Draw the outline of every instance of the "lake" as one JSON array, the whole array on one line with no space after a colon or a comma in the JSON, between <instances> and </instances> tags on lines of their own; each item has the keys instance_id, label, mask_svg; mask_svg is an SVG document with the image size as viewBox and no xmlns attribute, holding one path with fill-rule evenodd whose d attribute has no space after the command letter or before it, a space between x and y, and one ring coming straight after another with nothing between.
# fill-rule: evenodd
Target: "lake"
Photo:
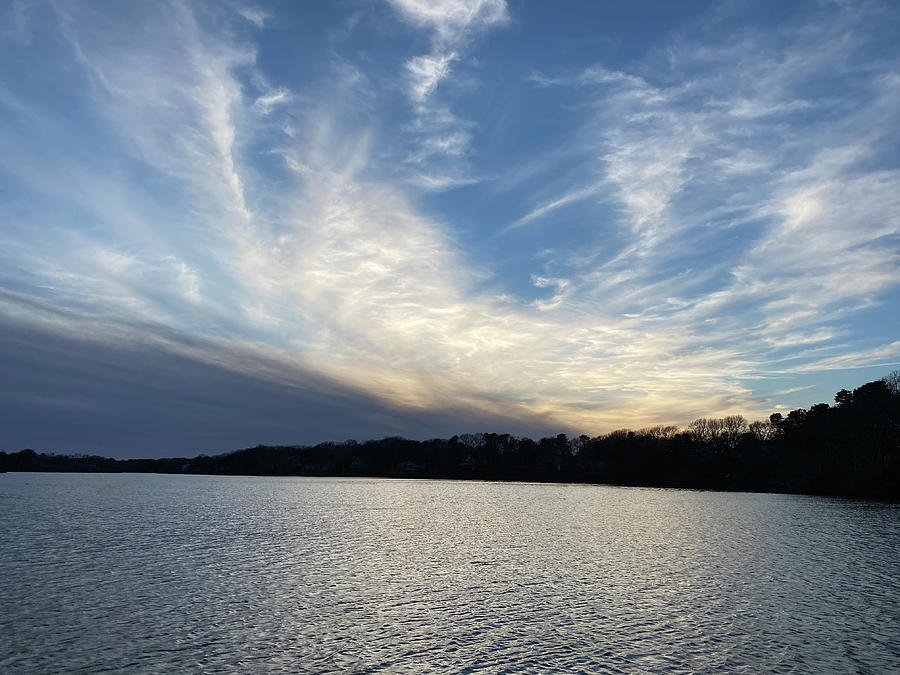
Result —
<instances>
[{"instance_id":1,"label":"lake","mask_svg":"<svg viewBox=\"0 0 900 675\"><path fill-rule=\"evenodd\" d=\"M0 672L388 672L899 672L900 663L900 506L889 504L800 496L571 485L365 479L279 478L124 474L8 474L0 474Z\"/></svg>"}]
</instances>

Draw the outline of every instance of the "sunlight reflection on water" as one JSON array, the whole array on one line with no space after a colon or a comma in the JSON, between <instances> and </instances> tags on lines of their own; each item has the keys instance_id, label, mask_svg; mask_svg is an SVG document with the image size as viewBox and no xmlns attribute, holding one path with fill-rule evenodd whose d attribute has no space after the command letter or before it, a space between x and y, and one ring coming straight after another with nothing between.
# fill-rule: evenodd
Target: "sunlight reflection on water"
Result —
<instances>
[{"instance_id":1,"label":"sunlight reflection on water","mask_svg":"<svg viewBox=\"0 0 900 675\"><path fill-rule=\"evenodd\" d=\"M892 505L808 497L587 486L428 481L132 475L0 474L0 636L0 671L17 673L84 670L322 672L374 671L443 672L470 669L482 671L686 672L900 671L900 508Z\"/></svg>"}]
</instances>

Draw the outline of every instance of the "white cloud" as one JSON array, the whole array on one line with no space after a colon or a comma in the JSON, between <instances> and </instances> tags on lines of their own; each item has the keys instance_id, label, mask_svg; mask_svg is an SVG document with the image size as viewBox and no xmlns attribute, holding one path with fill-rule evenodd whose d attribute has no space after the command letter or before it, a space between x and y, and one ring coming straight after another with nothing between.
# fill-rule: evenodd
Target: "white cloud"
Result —
<instances>
[{"instance_id":1,"label":"white cloud","mask_svg":"<svg viewBox=\"0 0 900 675\"><path fill-rule=\"evenodd\" d=\"M393 7L408 21L416 26L433 30L437 42L442 45L454 45L467 37L471 33L506 23L509 19L505 0L388 0Z\"/></svg>"},{"instance_id":2,"label":"white cloud","mask_svg":"<svg viewBox=\"0 0 900 675\"><path fill-rule=\"evenodd\" d=\"M556 210L569 204L583 200L595 195L599 191L599 186L589 186L589 187L573 190L559 197L540 205L502 230L503 233L523 226L541 218Z\"/></svg>"},{"instance_id":3,"label":"white cloud","mask_svg":"<svg viewBox=\"0 0 900 675\"><path fill-rule=\"evenodd\" d=\"M434 174L418 174L409 178L407 182L429 191L443 191L448 189L471 185L478 182L478 179L461 176L457 176Z\"/></svg>"},{"instance_id":4,"label":"white cloud","mask_svg":"<svg viewBox=\"0 0 900 675\"><path fill-rule=\"evenodd\" d=\"M460 156L465 154L468 150L471 139L471 135L464 131L459 130L443 135L436 135L425 139L424 141L413 156L414 160L421 160L435 154L439 154L451 156Z\"/></svg>"},{"instance_id":5,"label":"white cloud","mask_svg":"<svg viewBox=\"0 0 900 675\"><path fill-rule=\"evenodd\" d=\"M449 74L451 64L457 57L453 51L447 54L420 56L415 57L406 62L406 67L409 72L412 83L411 91L414 100L423 101L436 89L440 82Z\"/></svg>"},{"instance_id":6,"label":"white cloud","mask_svg":"<svg viewBox=\"0 0 900 675\"><path fill-rule=\"evenodd\" d=\"M789 369L789 372L815 372L827 370L836 370L876 366L890 367L897 364L900 360L900 341L895 341L877 347L843 354L837 356L802 364Z\"/></svg>"},{"instance_id":7,"label":"white cloud","mask_svg":"<svg viewBox=\"0 0 900 675\"><path fill-rule=\"evenodd\" d=\"M245 7L241 7L237 9L238 14L261 30L265 25L266 21L271 18L271 14L259 7L255 6L249 6Z\"/></svg>"},{"instance_id":8,"label":"white cloud","mask_svg":"<svg viewBox=\"0 0 900 675\"><path fill-rule=\"evenodd\" d=\"M879 305L899 285L900 259L895 242L900 230L900 173L868 165L878 154L876 137L887 143L896 124L897 87L885 86L883 74L874 67L863 86L870 94L850 109L831 96L803 99L804 83L833 75L835 65L849 60L860 39L836 17L833 23L785 29L776 39L787 45L775 59L752 36L718 48L684 44L668 70L642 64L640 76L595 66L575 75L531 77L541 87L573 87L594 105L577 134L602 178L596 184L561 190L506 230L552 215L557 208L583 196L596 195L600 207L619 205L623 217L619 222L598 216L596 223L625 241L618 250L609 250L607 233L595 249L566 259L556 270L572 282L559 310L601 313L612 326L623 326L622 316L651 333L664 324L685 336L685 348L696 356L706 346L717 356L731 352L736 360L728 370L731 377L740 377L741 364L779 373L792 358L817 359L815 349L831 354L847 351L854 331L850 319L858 309ZM785 123L786 117L809 114L814 122ZM831 44L829 37L839 24L842 38ZM656 371L657 378L670 371L665 365ZM845 363L830 356L823 364Z\"/></svg>"},{"instance_id":9,"label":"white cloud","mask_svg":"<svg viewBox=\"0 0 900 675\"><path fill-rule=\"evenodd\" d=\"M34 111L2 101L22 126L0 132L3 168L83 222L58 225L63 235L29 239L26 219L0 234L0 257L37 299L82 315L57 320L87 331L142 322L191 334L266 362L265 376L285 380L312 369L409 407L443 407L460 402L522 416L537 415L583 432L751 411L760 399L741 383L762 368L780 372L798 347L823 350L813 363L822 369L890 360L898 343L862 352L852 348L847 319L857 307L875 305L900 277L893 239L900 231L900 173L868 163L896 115L896 93L886 84L852 112L832 111L838 123L786 129L778 117L806 109L791 83L831 66L805 43L778 63L748 47L702 55L718 65L709 78L655 77L649 65L637 76L596 66L564 80L584 94L590 115L572 134L595 181L564 185L507 228L512 233L577 201L617 207L621 216L595 220L604 229L593 250L564 253L531 278L550 297L535 301L493 291L483 265L473 262L445 227L406 195L406 185L435 190L471 183L472 131L438 100L451 67L460 64L468 36L506 21L505 3L394 3L408 21L435 33L435 51L413 59L408 75L415 106L410 132L420 147L400 153L410 172L398 175L378 171L385 149L366 74L351 65L307 99L316 105L286 106L296 94L274 86L252 86L256 50L204 25L185 8L159 18L125 45L92 26L90 8L71 8L70 37L93 84L90 103L128 154L120 168L149 178L127 189L88 162L47 162L35 147ZM75 142L70 119L54 119L53 138ZM285 172L262 173L254 157L281 157ZM765 76L764 84L734 86L740 69Z\"/></svg>"},{"instance_id":10,"label":"white cloud","mask_svg":"<svg viewBox=\"0 0 900 675\"><path fill-rule=\"evenodd\" d=\"M477 180L466 174L468 168L462 158L469 153L468 145L469 135L462 130L468 123L458 120L448 107L433 101L439 86L451 75L453 64L460 61L467 43L476 35L491 28L505 24L509 19L505 0L389 0L390 4L404 20L419 28L430 31L432 35L432 50L430 54L413 56L405 64L409 88L408 94L414 106L417 145L424 149L414 154L413 160L417 165L426 160L433 160L439 164L425 174L418 168L409 182L431 190L440 190L473 183Z\"/></svg>"},{"instance_id":11,"label":"white cloud","mask_svg":"<svg viewBox=\"0 0 900 675\"><path fill-rule=\"evenodd\" d=\"M252 106L263 115L268 115L276 105L284 104L290 102L292 97L289 91L284 88L278 88L259 96Z\"/></svg>"}]
</instances>

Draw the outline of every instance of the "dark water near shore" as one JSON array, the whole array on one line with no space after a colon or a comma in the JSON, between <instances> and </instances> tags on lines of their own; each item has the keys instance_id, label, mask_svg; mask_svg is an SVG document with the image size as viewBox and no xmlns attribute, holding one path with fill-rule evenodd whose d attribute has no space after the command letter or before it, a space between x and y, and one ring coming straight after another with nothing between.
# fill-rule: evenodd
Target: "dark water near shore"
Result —
<instances>
[{"instance_id":1,"label":"dark water near shore","mask_svg":"<svg viewBox=\"0 0 900 675\"><path fill-rule=\"evenodd\" d=\"M139 475L0 474L0 672L375 672L581 672L899 672L900 664L900 507L826 498L583 486L415 481Z\"/></svg>"}]
</instances>

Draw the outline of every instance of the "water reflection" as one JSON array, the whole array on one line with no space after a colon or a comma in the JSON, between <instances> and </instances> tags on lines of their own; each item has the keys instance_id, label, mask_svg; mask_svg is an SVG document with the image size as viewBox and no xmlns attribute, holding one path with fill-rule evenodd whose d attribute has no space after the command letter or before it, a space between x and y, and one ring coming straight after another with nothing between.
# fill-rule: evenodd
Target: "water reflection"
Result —
<instances>
[{"instance_id":1,"label":"water reflection","mask_svg":"<svg viewBox=\"0 0 900 675\"><path fill-rule=\"evenodd\" d=\"M131 475L6 474L0 478L0 528L6 540L0 552L0 632L0 671L17 673L83 669L285 671L452 671L470 668L497 672L520 671L867 671L900 671L900 560L900 511L895 506L805 497L582 486L412 481Z\"/></svg>"}]
</instances>

